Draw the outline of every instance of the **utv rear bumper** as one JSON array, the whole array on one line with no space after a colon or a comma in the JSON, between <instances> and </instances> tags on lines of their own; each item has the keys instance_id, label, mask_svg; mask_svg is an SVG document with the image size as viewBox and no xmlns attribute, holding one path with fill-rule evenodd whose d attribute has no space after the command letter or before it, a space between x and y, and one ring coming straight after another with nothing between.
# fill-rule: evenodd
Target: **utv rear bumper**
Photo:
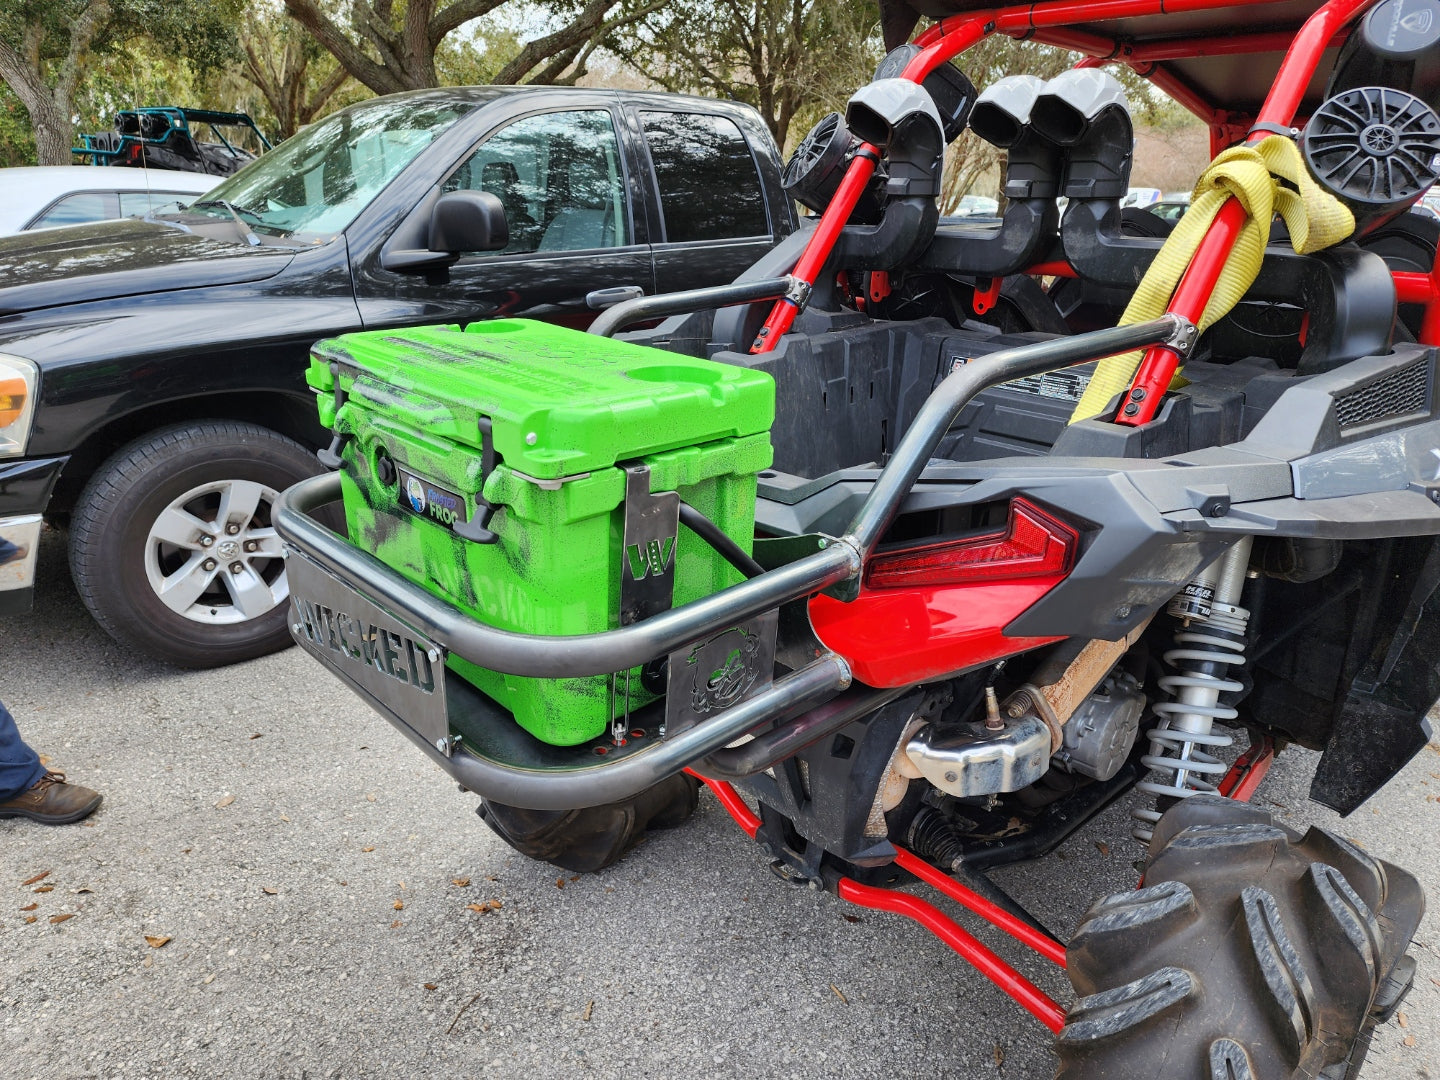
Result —
<instances>
[{"instance_id":1,"label":"utv rear bumper","mask_svg":"<svg viewBox=\"0 0 1440 1080\"><path fill-rule=\"evenodd\" d=\"M479 623L322 526L310 515L340 497L339 475L314 477L286 491L275 504L275 523L290 552L291 628L296 640L419 745L462 785L489 799L532 809L566 809L597 805L628 797L771 721L802 725L807 710L841 694L852 680L843 658L819 648L802 667L722 712L662 738L663 725L639 711L630 720L629 734L607 746L559 748L542 744L520 731L507 714L445 668L450 653L486 669L519 676L554 678L608 674L641 665L818 591L856 584L866 558L885 532L960 410L981 390L1008 380L1176 339L1188 325L1169 315L1148 323L1038 343L998 353L956 371L933 393L874 482L843 538L821 541L816 551L723 591L620 629L570 637L546 637L506 632Z\"/></svg>"}]
</instances>

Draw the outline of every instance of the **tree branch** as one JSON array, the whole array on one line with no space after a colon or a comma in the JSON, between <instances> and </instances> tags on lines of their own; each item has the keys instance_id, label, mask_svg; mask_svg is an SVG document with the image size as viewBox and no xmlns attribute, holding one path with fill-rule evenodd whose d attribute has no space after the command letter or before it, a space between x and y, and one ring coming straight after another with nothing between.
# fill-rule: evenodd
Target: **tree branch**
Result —
<instances>
[{"instance_id":1,"label":"tree branch","mask_svg":"<svg viewBox=\"0 0 1440 1080\"><path fill-rule=\"evenodd\" d=\"M397 77L398 73L390 70L365 55L361 48L349 39L341 28L335 24L314 0L284 0L287 12L328 51L332 54L347 72L377 94L394 93L406 88Z\"/></svg>"},{"instance_id":2,"label":"tree branch","mask_svg":"<svg viewBox=\"0 0 1440 1080\"><path fill-rule=\"evenodd\" d=\"M550 34L530 42L496 75L494 81L498 84L514 84L538 65L558 54L584 44L604 21L604 17L619 0L590 0L573 22Z\"/></svg>"},{"instance_id":3,"label":"tree branch","mask_svg":"<svg viewBox=\"0 0 1440 1080\"><path fill-rule=\"evenodd\" d=\"M447 35L466 23L488 14L509 0L457 0L436 13L428 22L428 40L433 51Z\"/></svg>"}]
</instances>

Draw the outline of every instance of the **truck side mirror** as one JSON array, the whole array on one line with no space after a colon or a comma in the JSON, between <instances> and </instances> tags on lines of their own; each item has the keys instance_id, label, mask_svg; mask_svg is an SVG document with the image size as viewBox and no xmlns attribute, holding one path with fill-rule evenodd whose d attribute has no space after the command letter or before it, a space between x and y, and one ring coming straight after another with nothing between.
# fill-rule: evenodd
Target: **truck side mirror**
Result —
<instances>
[{"instance_id":1,"label":"truck side mirror","mask_svg":"<svg viewBox=\"0 0 1440 1080\"><path fill-rule=\"evenodd\" d=\"M502 249L509 243L509 233L503 204L497 196L486 191L458 190L444 193L436 201L431 211L428 247L431 251L455 254L473 251L490 251Z\"/></svg>"}]
</instances>

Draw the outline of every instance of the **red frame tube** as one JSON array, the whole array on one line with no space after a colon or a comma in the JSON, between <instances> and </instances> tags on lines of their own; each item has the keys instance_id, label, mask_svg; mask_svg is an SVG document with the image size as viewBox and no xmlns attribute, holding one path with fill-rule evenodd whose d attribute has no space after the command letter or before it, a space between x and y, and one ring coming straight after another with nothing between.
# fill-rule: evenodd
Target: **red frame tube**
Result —
<instances>
[{"instance_id":1,"label":"red frame tube","mask_svg":"<svg viewBox=\"0 0 1440 1080\"><path fill-rule=\"evenodd\" d=\"M837 882L837 894L843 899L858 906L905 915L931 931L1054 1033L1062 1030L1066 1010L958 924L925 900L894 890L870 886L842 877ZM896 863L1063 967L1064 947L930 866L910 852L897 848ZM729 783L708 778L689 768L684 771L706 785L743 831L753 839L762 823Z\"/></svg>"},{"instance_id":2,"label":"red frame tube","mask_svg":"<svg viewBox=\"0 0 1440 1080\"><path fill-rule=\"evenodd\" d=\"M879 153L871 144L861 144L811 238L792 272L793 276L812 286L839 236L875 171ZM788 331L799 311L797 303L788 297L777 301L750 349L752 355L766 352Z\"/></svg>"},{"instance_id":3,"label":"red frame tube","mask_svg":"<svg viewBox=\"0 0 1440 1080\"><path fill-rule=\"evenodd\" d=\"M1062 967L1066 966L1066 952L1063 944L1037 930L910 852L896 845L896 865L930 885L1047 959Z\"/></svg>"},{"instance_id":4,"label":"red frame tube","mask_svg":"<svg viewBox=\"0 0 1440 1080\"><path fill-rule=\"evenodd\" d=\"M1257 123L1290 126L1326 47L1339 31L1376 0L1330 0L1305 22L1286 53L1270 92L1257 117ZM1248 218L1238 202L1232 199L1224 205L1201 242L1167 309L1196 323L1213 293L1214 284ZM1136 372L1116 423L1137 426L1152 420L1179 365L1179 354L1164 346L1149 348ZM1263 131L1252 134L1247 141L1251 146L1269 135Z\"/></svg>"},{"instance_id":5,"label":"red frame tube","mask_svg":"<svg viewBox=\"0 0 1440 1080\"><path fill-rule=\"evenodd\" d=\"M840 878L837 889L840 898L856 905L903 915L917 922L933 933L1053 1032L1058 1033L1064 1026L1065 1010L1057 1003L960 926L926 901L894 890L866 886L847 878Z\"/></svg>"},{"instance_id":6,"label":"red frame tube","mask_svg":"<svg viewBox=\"0 0 1440 1080\"><path fill-rule=\"evenodd\" d=\"M1274 739L1265 735L1259 742L1249 748L1233 765L1222 780L1218 788L1218 794L1241 802L1249 802L1276 759Z\"/></svg>"},{"instance_id":7,"label":"red frame tube","mask_svg":"<svg viewBox=\"0 0 1440 1080\"><path fill-rule=\"evenodd\" d=\"M686 768L684 772L698 780L710 789L722 806L749 837L754 839L762 822L759 817L752 812L730 783L706 778L691 768Z\"/></svg>"}]
</instances>

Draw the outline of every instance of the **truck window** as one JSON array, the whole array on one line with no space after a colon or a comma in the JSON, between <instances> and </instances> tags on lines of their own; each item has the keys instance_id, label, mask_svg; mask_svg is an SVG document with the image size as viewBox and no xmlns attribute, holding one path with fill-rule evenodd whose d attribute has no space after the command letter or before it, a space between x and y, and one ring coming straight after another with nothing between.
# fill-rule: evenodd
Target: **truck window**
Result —
<instances>
[{"instance_id":1,"label":"truck window","mask_svg":"<svg viewBox=\"0 0 1440 1080\"><path fill-rule=\"evenodd\" d=\"M116 216L115 197L112 193L96 192L83 192L61 199L28 228L36 229L56 227L105 220Z\"/></svg>"},{"instance_id":2,"label":"truck window","mask_svg":"<svg viewBox=\"0 0 1440 1080\"><path fill-rule=\"evenodd\" d=\"M612 118L606 109L541 114L520 119L492 134L446 181L445 190L483 190L497 196L505 207L510 243L498 252L470 253L476 255L599 249L625 246L631 242L623 168Z\"/></svg>"},{"instance_id":3,"label":"truck window","mask_svg":"<svg viewBox=\"0 0 1440 1080\"><path fill-rule=\"evenodd\" d=\"M658 185L667 241L671 243L768 235L771 231L760 181L751 152L737 125L726 117L695 113L641 112L641 116Z\"/></svg>"}]
</instances>

